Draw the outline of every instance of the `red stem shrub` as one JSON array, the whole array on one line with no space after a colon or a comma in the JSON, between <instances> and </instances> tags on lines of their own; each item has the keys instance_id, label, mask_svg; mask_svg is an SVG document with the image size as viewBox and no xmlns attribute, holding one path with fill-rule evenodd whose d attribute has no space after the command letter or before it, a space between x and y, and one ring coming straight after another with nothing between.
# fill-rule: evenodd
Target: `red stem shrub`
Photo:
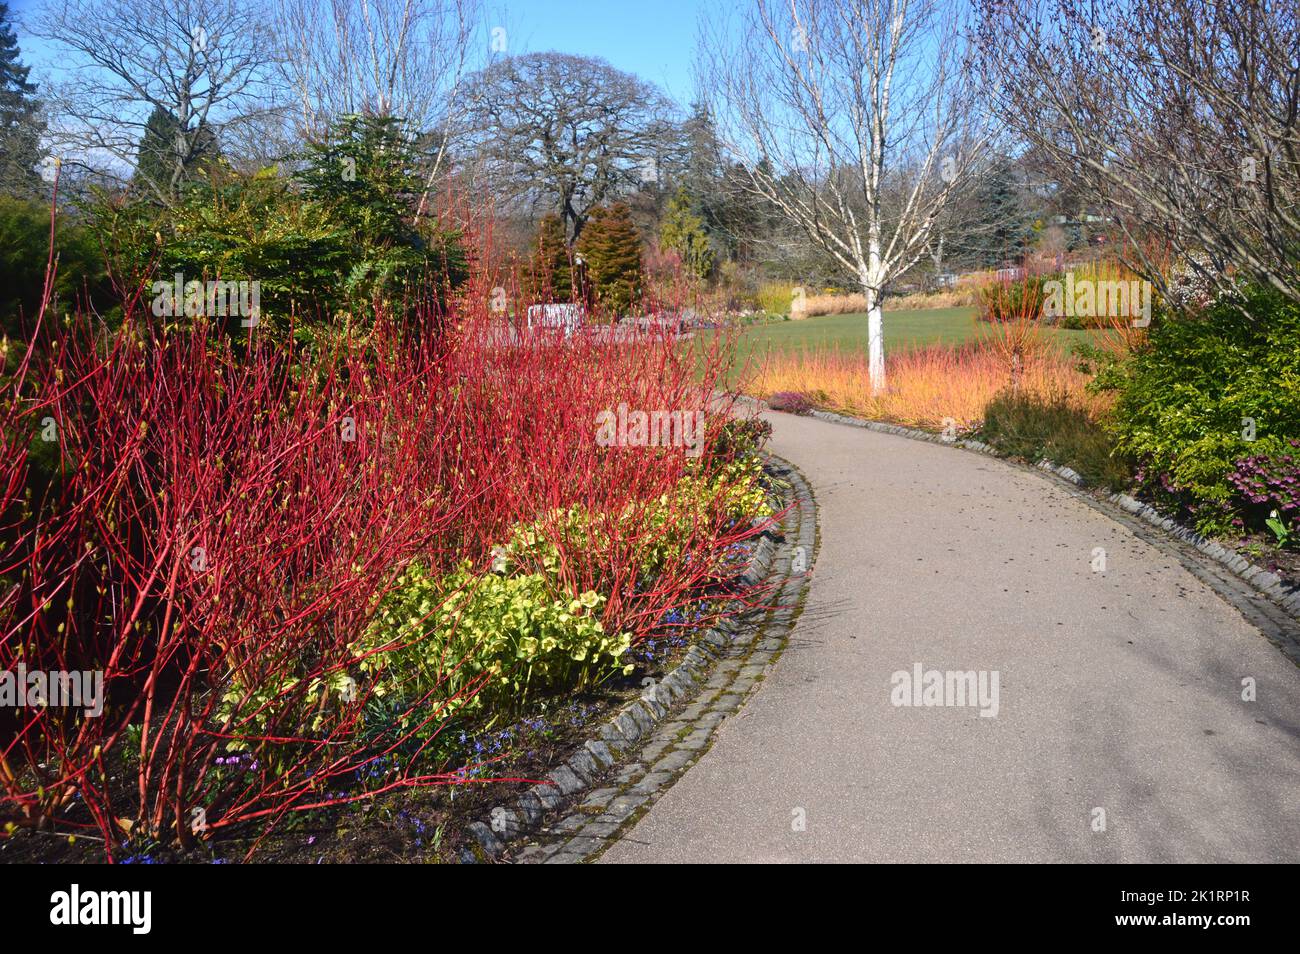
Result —
<instances>
[{"instance_id":1,"label":"red stem shrub","mask_svg":"<svg viewBox=\"0 0 1300 954\"><path fill-rule=\"evenodd\" d=\"M641 640L669 611L711 599L753 526L729 516L720 501L690 513L686 547L650 581L637 578L640 556L662 528L638 516L660 505L693 466L706 472L732 397L716 395L726 374L723 340L697 353L659 336L613 335L599 328L562 342L548 335L503 337L485 308L471 308L458 321L416 322L417 332L380 314L367 335L315 353L249 336L235 341L203 326L165 334L132 310L115 332L83 318L37 337L31 367L7 383L0 454L0 670L102 671L104 706L100 716L51 705L0 711L0 811L13 824L99 832L110 856L129 836L183 844L253 822L267 831L288 814L407 786L453 783L458 775L419 758L432 725L440 732L457 700L441 685L387 712L360 674L351 649L403 566L417 556L440 569L466 557L485 569L514 525L539 521L554 530L566 588L607 593L604 625ZM600 446L596 415L619 407L702 415L701 460L691 465L683 447ZM573 540L555 514L575 505L608 518L619 533Z\"/></svg>"}]
</instances>

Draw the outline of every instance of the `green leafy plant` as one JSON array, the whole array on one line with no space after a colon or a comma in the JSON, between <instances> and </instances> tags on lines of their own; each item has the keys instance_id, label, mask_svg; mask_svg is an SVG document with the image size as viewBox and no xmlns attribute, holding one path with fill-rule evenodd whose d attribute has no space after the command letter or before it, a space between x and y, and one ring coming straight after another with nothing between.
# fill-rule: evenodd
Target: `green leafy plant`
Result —
<instances>
[{"instance_id":1,"label":"green leafy plant","mask_svg":"<svg viewBox=\"0 0 1300 954\"><path fill-rule=\"evenodd\" d=\"M1270 512L1269 516L1265 521L1265 525L1273 532L1278 548L1289 548L1295 544L1297 538L1295 528L1287 524L1276 509Z\"/></svg>"},{"instance_id":2,"label":"green leafy plant","mask_svg":"<svg viewBox=\"0 0 1300 954\"><path fill-rule=\"evenodd\" d=\"M498 569L504 572L540 572L559 575L562 565L560 542L567 553L604 552L613 540L629 542L639 581L649 584L668 564L683 559L690 547L710 538L716 529L730 523L760 519L772 515L760 460L754 455L729 461L711 472L701 471L684 475L671 492L653 500L631 504L618 514L597 514L578 506L550 512L536 522L515 527L506 543L497 549ZM598 583L611 587L617 581L602 579Z\"/></svg>"},{"instance_id":3,"label":"green leafy plant","mask_svg":"<svg viewBox=\"0 0 1300 954\"><path fill-rule=\"evenodd\" d=\"M703 217L696 213L689 195L683 188L668 203L660 230L659 242L661 249L677 252L689 274L696 279L705 280L714 269L714 252L709 240Z\"/></svg>"},{"instance_id":4,"label":"green leafy plant","mask_svg":"<svg viewBox=\"0 0 1300 954\"><path fill-rule=\"evenodd\" d=\"M50 208L48 203L0 196L0 328L7 337L16 341L25 341L39 309L49 254ZM58 217L54 251L59 261L55 289L61 315L73 306L79 297L88 296L90 305L97 308L107 307L109 287L99 247L85 226L65 215Z\"/></svg>"},{"instance_id":5,"label":"green leafy plant","mask_svg":"<svg viewBox=\"0 0 1300 954\"><path fill-rule=\"evenodd\" d=\"M772 435L771 423L760 417L732 419L726 422L720 430L710 460L721 464L755 455Z\"/></svg>"},{"instance_id":6,"label":"green leafy plant","mask_svg":"<svg viewBox=\"0 0 1300 954\"><path fill-rule=\"evenodd\" d=\"M788 317L790 313L794 299L794 288L789 284L774 282L768 282L759 286L755 296L757 307L766 314Z\"/></svg>"},{"instance_id":7,"label":"green leafy plant","mask_svg":"<svg viewBox=\"0 0 1300 954\"><path fill-rule=\"evenodd\" d=\"M1053 276L1047 275L1030 275L1020 280L993 283L979 289L977 296L978 315L980 320L988 322L1009 322L1029 315L1035 320L1042 315L1046 296L1044 285Z\"/></svg>"},{"instance_id":8,"label":"green leafy plant","mask_svg":"<svg viewBox=\"0 0 1300 954\"><path fill-rule=\"evenodd\" d=\"M475 573L467 561L444 577L434 577L418 562L408 566L392 591L382 600L363 639L352 646L359 670L373 681L372 692L381 699L391 694L407 699L433 694L449 702L429 723L431 732L444 717L460 713L519 713L538 693L585 689L618 672L630 672L631 666L622 659L631 642L628 633L608 634L599 618L606 598L591 590L570 597L558 593L553 573Z\"/></svg>"},{"instance_id":9,"label":"green leafy plant","mask_svg":"<svg viewBox=\"0 0 1300 954\"><path fill-rule=\"evenodd\" d=\"M303 737L320 735L341 716L352 700L350 675L341 669L311 677L305 690L298 691L302 678L285 672L273 679L261 674L233 674L214 713L218 726L227 726L231 739L224 745L227 752L243 752L255 747L249 743L273 729L280 733L287 727L293 727ZM265 756L286 764L295 757L293 749L268 748Z\"/></svg>"},{"instance_id":10,"label":"green leafy plant","mask_svg":"<svg viewBox=\"0 0 1300 954\"><path fill-rule=\"evenodd\" d=\"M1118 448L1142 464L1145 484L1155 492L1162 492L1189 507L1201 532L1214 533L1231 529L1235 511L1231 478L1237 461L1248 456L1286 453L1288 439L1300 434L1300 307L1269 288L1245 289L1241 299L1216 303L1195 317L1164 316L1152 325L1148 342L1110 373L1110 383L1119 391L1113 419Z\"/></svg>"},{"instance_id":11,"label":"green leafy plant","mask_svg":"<svg viewBox=\"0 0 1300 954\"><path fill-rule=\"evenodd\" d=\"M766 518L772 514L763 477L761 461L755 456L734 459L713 473L702 472L684 475L670 494L663 495L639 514L644 542L640 561L643 577L653 577L664 565L681 559L692 544L702 536L709 537L715 529L728 523Z\"/></svg>"},{"instance_id":12,"label":"green leafy plant","mask_svg":"<svg viewBox=\"0 0 1300 954\"><path fill-rule=\"evenodd\" d=\"M283 333L292 321L308 336L355 321L368 321L377 300L400 310L440 308L468 276L468 264L459 233L441 228L433 217L419 214L424 156L418 141L394 117L346 117L336 122L323 142L311 145L298 159L303 167L293 178L272 166L247 175L216 158L203 163L168 209L136 192L119 196L97 191L86 207L96 237L108 256L114 273L129 287L157 281L170 283L178 272L184 280L258 281L262 332ZM175 316L169 323L183 325L185 316Z\"/></svg>"}]
</instances>

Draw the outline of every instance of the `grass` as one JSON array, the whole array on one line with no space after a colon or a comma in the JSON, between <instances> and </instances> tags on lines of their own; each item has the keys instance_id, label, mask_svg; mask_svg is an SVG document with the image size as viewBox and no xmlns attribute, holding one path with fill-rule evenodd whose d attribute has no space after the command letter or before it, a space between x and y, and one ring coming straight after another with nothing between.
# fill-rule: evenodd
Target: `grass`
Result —
<instances>
[{"instance_id":1,"label":"grass","mask_svg":"<svg viewBox=\"0 0 1300 954\"><path fill-rule=\"evenodd\" d=\"M936 430L951 426L964 429L979 425L989 402L1011 382L1008 360L993 347L972 345L957 348L941 344L912 349L898 348L886 355L888 390L880 396L871 392L866 355L861 351L821 347L802 352L776 352L758 367L747 390L763 398L784 392L806 395L816 405L854 415ZM1086 378L1066 355L1054 348L1046 347L1027 358L1021 381L1027 391L1044 394L1065 392L1081 407L1095 414L1104 402L1085 393Z\"/></svg>"},{"instance_id":2,"label":"grass","mask_svg":"<svg viewBox=\"0 0 1300 954\"><path fill-rule=\"evenodd\" d=\"M1034 462L1043 457L1070 467L1091 483L1101 483L1114 490L1122 490L1131 483L1132 463L1114 452L1113 442L1095 416L1093 408L1064 390L1036 393L1024 391L1016 394L1004 389L987 404L981 434L982 439L1004 454Z\"/></svg>"},{"instance_id":3,"label":"grass","mask_svg":"<svg viewBox=\"0 0 1300 954\"><path fill-rule=\"evenodd\" d=\"M835 348L843 352L868 351L867 316L864 312L816 317L798 321L774 322L752 326L743 332L738 343L738 357L741 363L752 356L758 361L767 353L797 353L807 349ZM884 342L886 353L934 344L956 345L979 338L979 329L973 306L937 309L885 311L883 318ZM1058 345L1062 352L1069 353L1077 342L1096 342L1098 334L1088 331L1048 329L1045 333L1045 341Z\"/></svg>"},{"instance_id":4,"label":"grass","mask_svg":"<svg viewBox=\"0 0 1300 954\"><path fill-rule=\"evenodd\" d=\"M783 404L810 403L862 417L957 434L975 429L1002 454L1034 461L1044 456L1074 469L1091 482L1122 490L1130 482L1131 462L1113 454L1113 444L1101 423L1111 402L1086 390L1088 377L1078 369L1071 353L1079 342L1106 346L1108 332L1044 328L1025 354L1020 391L1011 393L1008 347L1016 342L1015 329L1005 324L1000 339L977 321L975 307L886 311L883 318L888 388L882 395L872 394L867 369L867 317L863 312L752 326L741 335L738 345L740 364L751 358L747 391L763 398L774 397Z\"/></svg>"}]
</instances>

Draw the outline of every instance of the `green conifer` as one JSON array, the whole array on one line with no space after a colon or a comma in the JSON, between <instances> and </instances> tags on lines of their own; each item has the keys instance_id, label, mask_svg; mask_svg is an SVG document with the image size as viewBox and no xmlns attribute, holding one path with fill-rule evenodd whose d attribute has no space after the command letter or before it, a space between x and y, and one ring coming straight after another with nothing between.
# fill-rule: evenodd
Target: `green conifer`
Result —
<instances>
[{"instance_id":1,"label":"green conifer","mask_svg":"<svg viewBox=\"0 0 1300 954\"><path fill-rule=\"evenodd\" d=\"M628 206L623 202L606 207L599 207L593 211L578 240L578 251L584 262L597 306L611 318L626 314L640 295L642 283L641 243Z\"/></svg>"},{"instance_id":2,"label":"green conifer","mask_svg":"<svg viewBox=\"0 0 1300 954\"><path fill-rule=\"evenodd\" d=\"M547 301L566 303L573 299L572 269L569 250L565 239L563 223L557 214L549 214L541 220L534 246L534 253L530 269L530 295L540 302L544 297Z\"/></svg>"}]
</instances>

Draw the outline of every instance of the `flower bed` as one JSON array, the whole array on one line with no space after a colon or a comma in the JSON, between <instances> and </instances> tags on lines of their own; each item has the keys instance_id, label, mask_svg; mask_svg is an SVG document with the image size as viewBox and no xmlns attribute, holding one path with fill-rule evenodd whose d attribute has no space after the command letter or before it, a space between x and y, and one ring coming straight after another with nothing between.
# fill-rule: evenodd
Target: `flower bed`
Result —
<instances>
[{"instance_id":1,"label":"flower bed","mask_svg":"<svg viewBox=\"0 0 1300 954\"><path fill-rule=\"evenodd\" d=\"M418 787L463 785L470 778L499 777L497 757L476 758L473 744L520 721L623 676L630 657L674 613L708 614L738 545L756 533L757 474L724 431L730 403L714 396L725 368L720 354L686 360L664 339L498 342L473 315L440 332L401 327L380 317L367 333L318 352L230 339L201 328L163 333L131 314L116 331L76 321L38 342L8 384L1 456L0 670L94 672L102 679L102 713L53 706L6 709L0 722L3 817L9 836L35 829L89 837L111 859L240 839L247 855L291 818ZM694 446L604 446L596 439L599 414L620 406L700 415L705 427Z\"/></svg>"}]
</instances>

